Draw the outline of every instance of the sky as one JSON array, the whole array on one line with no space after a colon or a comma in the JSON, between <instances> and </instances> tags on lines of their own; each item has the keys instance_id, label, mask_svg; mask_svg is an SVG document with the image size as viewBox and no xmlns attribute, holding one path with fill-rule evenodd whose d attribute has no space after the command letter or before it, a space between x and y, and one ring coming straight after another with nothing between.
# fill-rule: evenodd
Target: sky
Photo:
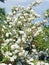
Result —
<instances>
[{"instance_id":1,"label":"sky","mask_svg":"<svg viewBox=\"0 0 49 65\"><path fill-rule=\"evenodd\" d=\"M20 6L18 5L26 7L34 1L36 0L5 0L5 3L0 2L0 7L4 8L3 7L5 8L7 13L9 13L10 12L12 7L16 5ZM42 0L42 3L39 5L38 5L35 7L34 8L38 14L39 13L40 15L44 15L43 14L46 10L47 9L49 8L49 0ZM42 19L42 18L41 17L41 19ZM37 18L37 20L38 20L38 19Z\"/></svg>"}]
</instances>

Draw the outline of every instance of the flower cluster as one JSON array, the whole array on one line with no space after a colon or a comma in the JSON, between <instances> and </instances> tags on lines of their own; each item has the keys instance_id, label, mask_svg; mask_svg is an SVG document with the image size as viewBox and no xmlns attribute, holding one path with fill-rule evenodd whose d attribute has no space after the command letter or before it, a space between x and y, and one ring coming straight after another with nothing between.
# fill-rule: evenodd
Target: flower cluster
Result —
<instances>
[{"instance_id":1,"label":"flower cluster","mask_svg":"<svg viewBox=\"0 0 49 65\"><path fill-rule=\"evenodd\" d=\"M12 10L7 16L5 22L4 20L4 25L2 27L2 39L3 41L1 45L1 55L2 57L0 65L23 65L24 62L25 65L29 64L30 65L35 65L34 61L37 59L38 59L38 50L37 52L35 44L33 44L34 42L33 38L36 37L41 33L43 33L42 26L41 24L46 22L45 21L40 23L38 22L37 22L33 24L32 25L32 21L39 17L40 17L40 15L36 13L32 7L32 5L33 7L35 3L38 4L40 3L40 0L38 0L33 3L26 9L23 7L21 6L17 7L19 6L14 6ZM41 65L39 64L44 65L42 64L46 65L47 64L48 65L48 63L46 63L38 61L37 63L36 61L37 65ZM15 62L16 60L16 64Z\"/></svg>"}]
</instances>

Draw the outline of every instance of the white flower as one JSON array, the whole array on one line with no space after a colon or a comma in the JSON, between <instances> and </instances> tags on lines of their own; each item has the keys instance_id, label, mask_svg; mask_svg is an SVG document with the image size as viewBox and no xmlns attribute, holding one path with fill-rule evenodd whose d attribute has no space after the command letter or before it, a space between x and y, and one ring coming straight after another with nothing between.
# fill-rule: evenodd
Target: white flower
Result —
<instances>
[{"instance_id":1,"label":"white flower","mask_svg":"<svg viewBox=\"0 0 49 65\"><path fill-rule=\"evenodd\" d=\"M45 65L46 64L42 61L41 60L41 65Z\"/></svg>"},{"instance_id":2,"label":"white flower","mask_svg":"<svg viewBox=\"0 0 49 65\"><path fill-rule=\"evenodd\" d=\"M1 26L5 29L6 29L5 25Z\"/></svg>"},{"instance_id":3,"label":"white flower","mask_svg":"<svg viewBox=\"0 0 49 65\"><path fill-rule=\"evenodd\" d=\"M38 4L42 2L42 0L36 0L36 1Z\"/></svg>"},{"instance_id":4,"label":"white flower","mask_svg":"<svg viewBox=\"0 0 49 65\"><path fill-rule=\"evenodd\" d=\"M10 36L9 35L9 33L6 33L6 37Z\"/></svg>"},{"instance_id":5,"label":"white flower","mask_svg":"<svg viewBox=\"0 0 49 65\"><path fill-rule=\"evenodd\" d=\"M8 64L2 63L0 65L6 65Z\"/></svg>"},{"instance_id":6,"label":"white flower","mask_svg":"<svg viewBox=\"0 0 49 65\"><path fill-rule=\"evenodd\" d=\"M33 30L37 28L35 27L34 25L32 28Z\"/></svg>"},{"instance_id":7,"label":"white flower","mask_svg":"<svg viewBox=\"0 0 49 65\"><path fill-rule=\"evenodd\" d=\"M13 33L9 32L10 35L13 35L11 34Z\"/></svg>"},{"instance_id":8,"label":"white flower","mask_svg":"<svg viewBox=\"0 0 49 65\"><path fill-rule=\"evenodd\" d=\"M4 31L4 29L2 28L3 33Z\"/></svg>"},{"instance_id":9,"label":"white flower","mask_svg":"<svg viewBox=\"0 0 49 65\"><path fill-rule=\"evenodd\" d=\"M40 32L42 32L42 27L38 27L38 31L37 29L36 33L34 33L35 38L38 34L39 35Z\"/></svg>"},{"instance_id":10,"label":"white flower","mask_svg":"<svg viewBox=\"0 0 49 65\"><path fill-rule=\"evenodd\" d=\"M24 10L24 6L22 6L21 5L20 10Z\"/></svg>"},{"instance_id":11,"label":"white flower","mask_svg":"<svg viewBox=\"0 0 49 65\"><path fill-rule=\"evenodd\" d=\"M38 31L41 32L42 31L42 27L38 27Z\"/></svg>"},{"instance_id":12,"label":"white flower","mask_svg":"<svg viewBox=\"0 0 49 65\"><path fill-rule=\"evenodd\" d=\"M25 52L25 50L24 50L18 54L20 55L18 56L24 56Z\"/></svg>"},{"instance_id":13,"label":"white flower","mask_svg":"<svg viewBox=\"0 0 49 65\"><path fill-rule=\"evenodd\" d=\"M32 29L31 31L31 28L27 28L26 31L26 32L31 33Z\"/></svg>"},{"instance_id":14,"label":"white flower","mask_svg":"<svg viewBox=\"0 0 49 65\"><path fill-rule=\"evenodd\" d=\"M7 21L4 21L4 23L7 23Z\"/></svg>"},{"instance_id":15,"label":"white flower","mask_svg":"<svg viewBox=\"0 0 49 65\"><path fill-rule=\"evenodd\" d=\"M45 12L45 16L48 17L48 14L46 13Z\"/></svg>"},{"instance_id":16,"label":"white flower","mask_svg":"<svg viewBox=\"0 0 49 65\"><path fill-rule=\"evenodd\" d=\"M14 53L18 53L19 51L20 50L15 50Z\"/></svg>"},{"instance_id":17,"label":"white flower","mask_svg":"<svg viewBox=\"0 0 49 65\"><path fill-rule=\"evenodd\" d=\"M7 32L6 35L6 37L8 37L10 33L11 36L13 34L11 32Z\"/></svg>"},{"instance_id":18,"label":"white flower","mask_svg":"<svg viewBox=\"0 0 49 65\"><path fill-rule=\"evenodd\" d=\"M34 61L34 59L32 58L30 59L28 60L30 61Z\"/></svg>"},{"instance_id":19,"label":"white flower","mask_svg":"<svg viewBox=\"0 0 49 65\"><path fill-rule=\"evenodd\" d=\"M33 14L35 13L33 12L35 12L32 8L30 12Z\"/></svg>"},{"instance_id":20,"label":"white flower","mask_svg":"<svg viewBox=\"0 0 49 65\"><path fill-rule=\"evenodd\" d=\"M11 31L15 34L16 34L16 30L14 29Z\"/></svg>"},{"instance_id":21,"label":"white flower","mask_svg":"<svg viewBox=\"0 0 49 65\"><path fill-rule=\"evenodd\" d=\"M13 14L16 14L16 11L14 11Z\"/></svg>"},{"instance_id":22,"label":"white flower","mask_svg":"<svg viewBox=\"0 0 49 65\"><path fill-rule=\"evenodd\" d=\"M11 12L10 11L9 16L13 16L13 13Z\"/></svg>"},{"instance_id":23,"label":"white flower","mask_svg":"<svg viewBox=\"0 0 49 65\"><path fill-rule=\"evenodd\" d=\"M29 23L32 19L33 18L28 18Z\"/></svg>"},{"instance_id":24,"label":"white flower","mask_svg":"<svg viewBox=\"0 0 49 65\"><path fill-rule=\"evenodd\" d=\"M22 16L19 17L22 19L24 19L24 17Z\"/></svg>"},{"instance_id":25,"label":"white flower","mask_svg":"<svg viewBox=\"0 0 49 65\"><path fill-rule=\"evenodd\" d=\"M12 44L14 45L11 45L11 49L13 50L17 48L18 48L20 47L16 44Z\"/></svg>"},{"instance_id":26,"label":"white flower","mask_svg":"<svg viewBox=\"0 0 49 65\"><path fill-rule=\"evenodd\" d=\"M37 65L41 65L41 64L38 60Z\"/></svg>"},{"instance_id":27,"label":"white flower","mask_svg":"<svg viewBox=\"0 0 49 65\"><path fill-rule=\"evenodd\" d=\"M10 57L10 61L13 62L14 60L14 58L12 57Z\"/></svg>"},{"instance_id":28,"label":"white flower","mask_svg":"<svg viewBox=\"0 0 49 65\"><path fill-rule=\"evenodd\" d=\"M27 37L25 32L22 36L22 37L26 38Z\"/></svg>"},{"instance_id":29,"label":"white flower","mask_svg":"<svg viewBox=\"0 0 49 65\"><path fill-rule=\"evenodd\" d=\"M26 21L26 19L23 19L23 21Z\"/></svg>"},{"instance_id":30,"label":"white flower","mask_svg":"<svg viewBox=\"0 0 49 65\"><path fill-rule=\"evenodd\" d=\"M9 43L10 39L6 39L5 42L8 43Z\"/></svg>"},{"instance_id":31,"label":"white flower","mask_svg":"<svg viewBox=\"0 0 49 65\"><path fill-rule=\"evenodd\" d=\"M29 5L27 8L28 12L31 8Z\"/></svg>"},{"instance_id":32,"label":"white flower","mask_svg":"<svg viewBox=\"0 0 49 65\"><path fill-rule=\"evenodd\" d=\"M32 6L35 6L36 4L36 2L32 2Z\"/></svg>"},{"instance_id":33,"label":"white flower","mask_svg":"<svg viewBox=\"0 0 49 65\"><path fill-rule=\"evenodd\" d=\"M25 51L24 57L25 56L26 57L28 53L28 51Z\"/></svg>"},{"instance_id":34,"label":"white flower","mask_svg":"<svg viewBox=\"0 0 49 65\"><path fill-rule=\"evenodd\" d=\"M24 16L28 16L28 13L25 13Z\"/></svg>"},{"instance_id":35,"label":"white flower","mask_svg":"<svg viewBox=\"0 0 49 65\"><path fill-rule=\"evenodd\" d=\"M33 48L35 48L35 45L32 45Z\"/></svg>"},{"instance_id":36,"label":"white flower","mask_svg":"<svg viewBox=\"0 0 49 65\"><path fill-rule=\"evenodd\" d=\"M10 25L14 23L10 22L9 22Z\"/></svg>"},{"instance_id":37,"label":"white flower","mask_svg":"<svg viewBox=\"0 0 49 65\"><path fill-rule=\"evenodd\" d=\"M37 52L36 49L32 49L33 52Z\"/></svg>"},{"instance_id":38,"label":"white flower","mask_svg":"<svg viewBox=\"0 0 49 65\"><path fill-rule=\"evenodd\" d=\"M39 17L40 19L41 16L35 12L35 14L34 12L35 16Z\"/></svg>"},{"instance_id":39,"label":"white flower","mask_svg":"<svg viewBox=\"0 0 49 65\"><path fill-rule=\"evenodd\" d=\"M5 17L7 18L7 21L11 20L11 17L9 16Z\"/></svg>"},{"instance_id":40,"label":"white flower","mask_svg":"<svg viewBox=\"0 0 49 65\"><path fill-rule=\"evenodd\" d=\"M48 48L45 50L48 51Z\"/></svg>"},{"instance_id":41,"label":"white flower","mask_svg":"<svg viewBox=\"0 0 49 65\"><path fill-rule=\"evenodd\" d=\"M22 53L20 51L19 56L22 56Z\"/></svg>"},{"instance_id":42,"label":"white flower","mask_svg":"<svg viewBox=\"0 0 49 65\"><path fill-rule=\"evenodd\" d=\"M10 37L9 41L13 41L12 37L11 39Z\"/></svg>"},{"instance_id":43,"label":"white flower","mask_svg":"<svg viewBox=\"0 0 49 65\"><path fill-rule=\"evenodd\" d=\"M40 24L39 20L38 22L35 22L34 25L40 25Z\"/></svg>"},{"instance_id":44,"label":"white flower","mask_svg":"<svg viewBox=\"0 0 49 65\"><path fill-rule=\"evenodd\" d=\"M30 63L29 59L28 61L27 59L27 63Z\"/></svg>"},{"instance_id":45,"label":"white flower","mask_svg":"<svg viewBox=\"0 0 49 65\"><path fill-rule=\"evenodd\" d=\"M14 50L15 49L15 45L11 45L11 49Z\"/></svg>"},{"instance_id":46,"label":"white flower","mask_svg":"<svg viewBox=\"0 0 49 65\"><path fill-rule=\"evenodd\" d=\"M17 23L18 26L22 25L22 23L23 22L19 21Z\"/></svg>"},{"instance_id":47,"label":"white flower","mask_svg":"<svg viewBox=\"0 0 49 65\"><path fill-rule=\"evenodd\" d=\"M13 64L9 64L7 65L11 65Z\"/></svg>"},{"instance_id":48,"label":"white flower","mask_svg":"<svg viewBox=\"0 0 49 65\"><path fill-rule=\"evenodd\" d=\"M47 20L43 20L43 23L47 23L48 21Z\"/></svg>"},{"instance_id":49,"label":"white flower","mask_svg":"<svg viewBox=\"0 0 49 65\"><path fill-rule=\"evenodd\" d=\"M15 10L18 11L18 7L15 7Z\"/></svg>"},{"instance_id":50,"label":"white flower","mask_svg":"<svg viewBox=\"0 0 49 65\"><path fill-rule=\"evenodd\" d=\"M31 28L27 28L29 29L27 30L31 32Z\"/></svg>"},{"instance_id":51,"label":"white flower","mask_svg":"<svg viewBox=\"0 0 49 65\"><path fill-rule=\"evenodd\" d=\"M12 56L14 60L15 59L18 57L15 55Z\"/></svg>"},{"instance_id":52,"label":"white flower","mask_svg":"<svg viewBox=\"0 0 49 65\"><path fill-rule=\"evenodd\" d=\"M17 22L17 18L16 17L14 21Z\"/></svg>"},{"instance_id":53,"label":"white flower","mask_svg":"<svg viewBox=\"0 0 49 65\"><path fill-rule=\"evenodd\" d=\"M10 56L13 54L9 51L8 50L5 54L5 57Z\"/></svg>"},{"instance_id":54,"label":"white flower","mask_svg":"<svg viewBox=\"0 0 49 65\"><path fill-rule=\"evenodd\" d=\"M10 28L13 26L9 25L9 29Z\"/></svg>"},{"instance_id":55,"label":"white flower","mask_svg":"<svg viewBox=\"0 0 49 65\"><path fill-rule=\"evenodd\" d=\"M35 38L38 34L39 36L39 32L37 31L34 35Z\"/></svg>"},{"instance_id":56,"label":"white flower","mask_svg":"<svg viewBox=\"0 0 49 65\"><path fill-rule=\"evenodd\" d=\"M24 34L24 31L19 31L20 34Z\"/></svg>"},{"instance_id":57,"label":"white flower","mask_svg":"<svg viewBox=\"0 0 49 65\"><path fill-rule=\"evenodd\" d=\"M21 41L21 40L19 37L18 40L16 42L18 45Z\"/></svg>"},{"instance_id":58,"label":"white flower","mask_svg":"<svg viewBox=\"0 0 49 65\"><path fill-rule=\"evenodd\" d=\"M22 41L25 42L25 38L23 37L22 36Z\"/></svg>"},{"instance_id":59,"label":"white flower","mask_svg":"<svg viewBox=\"0 0 49 65\"><path fill-rule=\"evenodd\" d=\"M34 63L32 62L28 63L31 65L34 65Z\"/></svg>"},{"instance_id":60,"label":"white flower","mask_svg":"<svg viewBox=\"0 0 49 65\"><path fill-rule=\"evenodd\" d=\"M48 63L45 63L45 65L49 65Z\"/></svg>"},{"instance_id":61,"label":"white flower","mask_svg":"<svg viewBox=\"0 0 49 65\"><path fill-rule=\"evenodd\" d=\"M23 15L22 14L22 13L18 13L17 16Z\"/></svg>"}]
</instances>

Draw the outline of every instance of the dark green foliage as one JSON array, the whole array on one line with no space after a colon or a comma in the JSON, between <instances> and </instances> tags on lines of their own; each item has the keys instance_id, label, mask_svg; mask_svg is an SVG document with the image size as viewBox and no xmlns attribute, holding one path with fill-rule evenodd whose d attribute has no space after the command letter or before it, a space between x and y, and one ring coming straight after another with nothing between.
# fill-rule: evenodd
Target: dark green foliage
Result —
<instances>
[{"instance_id":1,"label":"dark green foliage","mask_svg":"<svg viewBox=\"0 0 49 65\"><path fill-rule=\"evenodd\" d=\"M0 22L5 20L6 18L5 19L6 14L5 13L5 9L4 8L0 8Z\"/></svg>"},{"instance_id":2,"label":"dark green foliage","mask_svg":"<svg viewBox=\"0 0 49 65\"><path fill-rule=\"evenodd\" d=\"M47 9L46 12L48 15L49 18L49 9Z\"/></svg>"},{"instance_id":3,"label":"dark green foliage","mask_svg":"<svg viewBox=\"0 0 49 65\"><path fill-rule=\"evenodd\" d=\"M2 2L4 2L4 0L0 0Z\"/></svg>"}]
</instances>

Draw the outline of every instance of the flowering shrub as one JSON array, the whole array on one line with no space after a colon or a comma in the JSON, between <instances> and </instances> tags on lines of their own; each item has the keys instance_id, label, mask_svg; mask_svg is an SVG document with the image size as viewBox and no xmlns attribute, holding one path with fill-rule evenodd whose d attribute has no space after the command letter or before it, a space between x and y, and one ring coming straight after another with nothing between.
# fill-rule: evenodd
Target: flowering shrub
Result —
<instances>
[{"instance_id":1,"label":"flowering shrub","mask_svg":"<svg viewBox=\"0 0 49 65\"><path fill-rule=\"evenodd\" d=\"M38 0L34 2L29 6L29 7L25 9L25 8L21 6L17 7L19 6L14 6L11 12L7 15L6 20L5 20L3 25L2 26L2 31L1 29L2 33L2 37L1 35L2 41L1 45L0 43L1 46L0 47L1 48L0 51L0 65L41 65L39 64L43 65L47 65L45 64L49 65L48 64L48 63L41 61L39 61L39 57L42 57L40 55L44 54L44 52L40 51L39 53L38 50L35 48L38 47L38 44L35 43L37 42L33 39L36 39L37 36L41 34L42 36L44 33L43 28L43 24L47 22L45 19L43 22L36 22L33 24L32 25L32 21L39 17L40 17L40 15L36 13L32 7L40 3L41 1L42 0ZM47 54L46 55L47 57Z\"/></svg>"}]
</instances>

